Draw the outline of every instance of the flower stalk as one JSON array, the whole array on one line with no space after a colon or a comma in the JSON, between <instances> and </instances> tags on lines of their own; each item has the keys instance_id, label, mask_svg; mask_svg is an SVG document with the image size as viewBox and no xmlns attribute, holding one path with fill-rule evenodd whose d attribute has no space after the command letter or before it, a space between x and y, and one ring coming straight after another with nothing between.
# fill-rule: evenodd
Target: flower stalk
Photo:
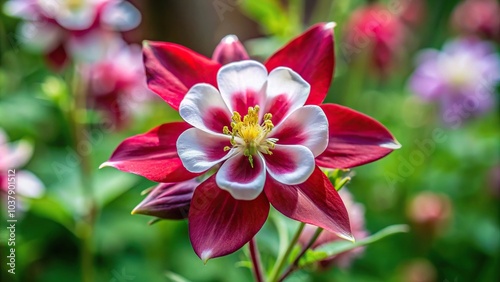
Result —
<instances>
[{"instance_id":1,"label":"flower stalk","mask_svg":"<svg viewBox=\"0 0 500 282\"><path fill-rule=\"evenodd\" d=\"M254 236L249 243L250 256L252 261L252 268L255 278L256 282L264 282L264 276L262 270L262 266L260 258L260 256L255 237Z\"/></svg>"},{"instance_id":2,"label":"flower stalk","mask_svg":"<svg viewBox=\"0 0 500 282\"><path fill-rule=\"evenodd\" d=\"M307 244L301 251L298 256L294 259L293 263L289 266L282 276L280 277L278 281L280 282L282 281L292 273L299 268L299 264L300 260L306 252L309 248L310 249L315 242L316 241L323 230L323 228L318 227L308 243Z\"/></svg>"},{"instance_id":3,"label":"flower stalk","mask_svg":"<svg viewBox=\"0 0 500 282\"><path fill-rule=\"evenodd\" d=\"M85 198L86 214L82 216L77 226L76 233L82 241L81 250L82 281L87 282L94 281L94 272L92 246L95 220L98 208L94 198L92 184L92 168L89 154L79 154L80 160L80 174L83 193ZM81 70L78 65L75 65L72 82L71 81L74 101L73 107L70 108L70 114L72 125L74 132L74 148L78 153L79 144L83 144L87 140L86 129L86 95L88 84L84 79L85 75L81 73Z\"/></svg>"},{"instance_id":4,"label":"flower stalk","mask_svg":"<svg viewBox=\"0 0 500 282\"><path fill-rule=\"evenodd\" d=\"M273 282L278 281L279 274L280 274L286 262L294 247L297 243L300 236L305 227L305 223L301 222L298 228L288 246L286 250L284 255L280 258L279 257L272 272L269 281Z\"/></svg>"}]
</instances>

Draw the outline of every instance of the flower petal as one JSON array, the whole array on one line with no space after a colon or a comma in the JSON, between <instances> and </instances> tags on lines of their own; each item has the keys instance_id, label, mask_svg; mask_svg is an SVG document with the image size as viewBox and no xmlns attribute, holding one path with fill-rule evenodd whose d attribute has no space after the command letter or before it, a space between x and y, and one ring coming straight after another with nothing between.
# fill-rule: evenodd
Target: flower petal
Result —
<instances>
[{"instance_id":1,"label":"flower petal","mask_svg":"<svg viewBox=\"0 0 500 282\"><path fill-rule=\"evenodd\" d=\"M65 67L69 60L68 56L63 44L61 44L52 51L47 54L46 54L45 58L50 67L51 67L56 70L61 70Z\"/></svg>"},{"instance_id":2,"label":"flower petal","mask_svg":"<svg viewBox=\"0 0 500 282\"><path fill-rule=\"evenodd\" d=\"M272 178L281 183L289 185L293 185L302 183L308 179L314 170L315 164L314 156L308 148L300 145L276 145L274 150L272 150L272 154L268 155L269 154L264 155L267 170Z\"/></svg>"},{"instance_id":3,"label":"flower petal","mask_svg":"<svg viewBox=\"0 0 500 282\"><path fill-rule=\"evenodd\" d=\"M21 44L30 51L47 53L52 51L56 49L63 40L65 35L63 29L55 24L49 22L31 21L20 23L18 31L18 39Z\"/></svg>"},{"instance_id":4,"label":"flower petal","mask_svg":"<svg viewBox=\"0 0 500 282\"><path fill-rule=\"evenodd\" d=\"M372 162L385 156L394 150L400 148L401 146L388 130L381 124L372 118L346 107L334 104L325 104L320 106L328 118L329 130L329 141L327 149L322 154L317 157L317 164L322 167L333 168L350 168Z\"/></svg>"},{"instance_id":5,"label":"flower petal","mask_svg":"<svg viewBox=\"0 0 500 282\"><path fill-rule=\"evenodd\" d=\"M106 25L113 30L124 31L128 31L136 27L140 24L141 20L141 15L138 9L129 2L124 1L122 2L119 1L105 6L100 16L100 20Z\"/></svg>"},{"instance_id":6,"label":"flower petal","mask_svg":"<svg viewBox=\"0 0 500 282\"><path fill-rule=\"evenodd\" d=\"M144 63L147 77L148 87L168 103L173 108L177 110L184 96L192 86L198 83L207 83L216 86L216 75L221 65L195 52L177 44L170 43L146 41L143 47Z\"/></svg>"},{"instance_id":7,"label":"flower petal","mask_svg":"<svg viewBox=\"0 0 500 282\"><path fill-rule=\"evenodd\" d=\"M30 142L23 140L19 140L19 141L3 144L5 151L0 162L0 167L5 170L19 168L25 165L31 158L33 154L33 146Z\"/></svg>"},{"instance_id":8,"label":"flower petal","mask_svg":"<svg viewBox=\"0 0 500 282\"><path fill-rule=\"evenodd\" d=\"M231 122L231 114L217 89L211 85L203 83L194 86L190 89L180 104L179 109L180 116L187 122L197 128L209 132L213 132L221 134L224 126L229 126Z\"/></svg>"},{"instance_id":9,"label":"flower petal","mask_svg":"<svg viewBox=\"0 0 500 282\"><path fill-rule=\"evenodd\" d=\"M189 171L195 173L200 173L205 171L222 161L233 155L234 151L232 150L228 152L224 151L224 147L227 146L231 147L229 136L210 134L196 128L190 128L180 135L177 141L177 151L184 167Z\"/></svg>"},{"instance_id":10,"label":"flower petal","mask_svg":"<svg viewBox=\"0 0 500 282\"><path fill-rule=\"evenodd\" d=\"M17 182L16 191L19 195L30 198L41 198L44 194L46 189L44 185L38 177L29 171L22 170L20 171L16 171Z\"/></svg>"},{"instance_id":11,"label":"flower petal","mask_svg":"<svg viewBox=\"0 0 500 282\"><path fill-rule=\"evenodd\" d=\"M233 35L226 35L217 46L214 51L212 58L212 60L218 62L223 65L236 61L247 60L249 59L249 55L242 44L239 40L237 36Z\"/></svg>"},{"instance_id":12,"label":"flower petal","mask_svg":"<svg viewBox=\"0 0 500 282\"><path fill-rule=\"evenodd\" d=\"M162 183L156 186L140 204L133 209L132 214L140 214L149 215L165 219L182 219L187 218L190 204L194 191L199 182L195 179L185 181L176 183Z\"/></svg>"},{"instance_id":13,"label":"flower petal","mask_svg":"<svg viewBox=\"0 0 500 282\"><path fill-rule=\"evenodd\" d=\"M301 145L307 147L312 152L315 157L324 152L328 145L328 121L326 115L320 107L313 105L308 105L296 110L281 123L273 129L269 137L278 139L277 143L281 145Z\"/></svg>"},{"instance_id":14,"label":"flower petal","mask_svg":"<svg viewBox=\"0 0 500 282\"><path fill-rule=\"evenodd\" d=\"M198 186L194 193L188 217L190 239L194 250L201 259L206 262L208 259L223 256L234 252L250 241L261 228L266 221L269 211L269 203L263 192L255 200L249 201L238 200L233 198L228 192L221 189L217 186L214 175Z\"/></svg>"},{"instance_id":15,"label":"flower petal","mask_svg":"<svg viewBox=\"0 0 500 282\"><path fill-rule=\"evenodd\" d=\"M315 25L301 35L290 42L270 57L265 63L267 70L271 71L276 68L281 66L288 67L296 72L311 85L311 92L305 104L319 104L325 99L332 80L335 62L334 55L334 50L333 31L334 23L321 23Z\"/></svg>"},{"instance_id":16,"label":"flower petal","mask_svg":"<svg viewBox=\"0 0 500 282\"><path fill-rule=\"evenodd\" d=\"M299 221L317 226L334 233L341 237L349 240L353 240L351 233L348 215L347 211L339 195L325 174L317 167L307 181L298 185L284 185L273 179L266 180L265 193L272 205L279 211L286 216Z\"/></svg>"},{"instance_id":17,"label":"flower petal","mask_svg":"<svg viewBox=\"0 0 500 282\"><path fill-rule=\"evenodd\" d=\"M243 116L248 113L248 107L253 107L256 105L263 106L265 99L265 93L263 87L265 85L267 78L267 72L264 66L258 62L248 60L233 63L223 66L220 70L217 76L217 80L220 92L229 109L231 112L236 111Z\"/></svg>"},{"instance_id":18,"label":"flower petal","mask_svg":"<svg viewBox=\"0 0 500 282\"><path fill-rule=\"evenodd\" d=\"M266 166L260 154L253 155L253 168L251 165L248 158L240 153L226 160L217 173L216 178L217 185L222 189L228 191L235 199L242 200L252 200L258 197L262 193L265 181L266 181Z\"/></svg>"},{"instance_id":19,"label":"flower petal","mask_svg":"<svg viewBox=\"0 0 500 282\"><path fill-rule=\"evenodd\" d=\"M303 106L307 99L310 91L310 85L291 69L283 67L279 67L270 72L269 77L268 76L266 94L267 94L265 110L264 113L272 113L272 120L275 126L278 124L284 119L293 111Z\"/></svg>"},{"instance_id":20,"label":"flower petal","mask_svg":"<svg viewBox=\"0 0 500 282\"><path fill-rule=\"evenodd\" d=\"M120 144L114 152L109 160L101 165L101 167L109 166L114 167L122 171L137 174L156 182L177 182L190 179L198 175L190 172L185 169L177 153L176 142L179 135L192 126L184 122L174 122L161 125L144 134L137 135L126 139Z\"/></svg>"}]
</instances>

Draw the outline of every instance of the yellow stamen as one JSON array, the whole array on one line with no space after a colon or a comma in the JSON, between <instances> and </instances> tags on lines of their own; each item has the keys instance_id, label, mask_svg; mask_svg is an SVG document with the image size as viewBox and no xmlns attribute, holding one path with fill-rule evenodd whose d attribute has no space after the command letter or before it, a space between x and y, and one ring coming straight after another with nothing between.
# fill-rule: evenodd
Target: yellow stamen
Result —
<instances>
[{"instance_id":1,"label":"yellow stamen","mask_svg":"<svg viewBox=\"0 0 500 282\"><path fill-rule=\"evenodd\" d=\"M272 114L268 113L264 114L263 122L259 125L259 112L260 108L257 104L255 107L249 107L247 115L242 118L240 114L235 111L231 119L231 131L228 126L224 126L223 133L231 136L230 142L233 148L242 148L244 156L248 157L251 165L253 168L253 157L258 151L267 154L272 154L271 150L274 149L277 139L273 138L267 138L267 136L274 127L272 120ZM229 146L224 147L224 151L231 150ZM238 141L234 138L239 137Z\"/></svg>"}]
</instances>

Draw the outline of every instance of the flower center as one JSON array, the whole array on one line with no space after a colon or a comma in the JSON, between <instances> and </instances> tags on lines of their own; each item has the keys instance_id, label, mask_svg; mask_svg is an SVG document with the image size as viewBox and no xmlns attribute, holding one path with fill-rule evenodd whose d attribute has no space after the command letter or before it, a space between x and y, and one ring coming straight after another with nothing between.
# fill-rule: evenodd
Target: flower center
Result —
<instances>
[{"instance_id":1,"label":"flower center","mask_svg":"<svg viewBox=\"0 0 500 282\"><path fill-rule=\"evenodd\" d=\"M67 0L66 3L66 5L67 9L73 12L75 12L82 8L84 4L84 1L82 0Z\"/></svg>"},{"instance_id":2,"label":"flower center","mask_svg":"<svg viewBox=\"0 0 500 282\"><path fill-rule=\"evenodd\" d=\"M274 127L274 126L271 120L273 114L267 113L264 116L263 122L259 125L259 112L260 108L257 104L255 107L248 107L248 113L242 118L238 112L233 112L232 121L230 125L231 129L230 131L228 126L224 126L223 133L232 137L230 141L233 148L240 148L243 152L244 156L247 156L252 168L253 166L253 157L257 152L261 152L265 154L272 154L271 150L274 149L277 138L267 138L267 136ZM224 151L231 150L230 146L224 147Z\"/></svg>"}]
</instances>

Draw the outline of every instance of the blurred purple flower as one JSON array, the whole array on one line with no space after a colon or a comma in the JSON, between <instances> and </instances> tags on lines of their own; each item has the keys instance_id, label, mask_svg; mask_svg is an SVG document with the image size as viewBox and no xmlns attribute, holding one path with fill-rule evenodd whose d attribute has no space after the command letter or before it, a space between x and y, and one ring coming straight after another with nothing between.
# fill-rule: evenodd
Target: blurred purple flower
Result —
<instances>
[{"instance_id":1,"label":"blurred purple flower","mask_svg":"<svg viewBox=\"0 0 500 282\"><path fill-rule=\"evenodd\" d=\"M0 128L0 189L3 194L8 192L9 183L15 183L15 197L20 196L31 198L38 198L42 196L45 190L43 183L32 173L28 171L18 169L26 164L32 156L33 148L28 142L22 140L20 141L8 143L7 134ZM15 170L15 182L9 181L9 170Z\"/></svg>"},{"instance_id":2,"label":"blurred purple flower","mask_svg":"<svg viewBox=\"0 0 500 282\"><path fill-rule=\"evenodd\" d=\"M338 192L343 201L348 212L352 234L356 240L362 239L368 236L368 233L365 228L364 214L365 210L363 205L355 202L351 193L345 188L344 188ZM326 259L320 262L319 266L323 269L326 269L334 265L341 268L348 268L354 259L359 256L364 252L364 247L359 247L354 249ZM334 233L326 231L323 231L313 245L312 249L316 248L329 243L340 240L346 240L339 237ZM305 246L309 241L315 232L317 227L307 224L304 229L299 239L299 244Z\"/></svg>"},{"instance_id":3,"label":"blurred purple flower","mask_svg":"<svg viewBox=\"0 0 500 282\"><path fill-rule=\"evenodd\" d=\"M431 49L422 51L419 55L417 61L418 65L410 80L410 87L417 95L425 100L438 102L441 106L444 121L449 124L456 124L463 119L486 112L494 106L494 97L492 93L496 84L500 79L500 60L493 48L489 43L472 39L457 39L446 44L441 51Z\"/></svg>"},{"instance_id":4,"label":"blurred purple flower","mask_svg":"<svg viewBox=\"0 0 500 282\"><path fill-rule=\"evenodd\" d=\"M19 41L29 49L44 53L51 65L57 68L63 67L68 60L68 56L78 60L98 60L102 54L102 47L115 37L117 32L122 32L134 28L139 24L141 17L139 12L131 3L121 0L10 0L5 3L4 12L9 15L26 20L19 26Z\"/></svg>"},{"instance_id":5,"label":"blurred purple flower","mask_svg":"<svg viewBox=\"0 0 500 282\"><path fill-rule=\"evenodd\" d=\"M115 127L120 128L125 125L133 113L143 109L144 101L149 100L154 97L147 88L145 72L142 63L142 52L140 46L134 45L128 45L118 38L113 42L109 43L100 61L88 64L83 64L82 71L84 80L88 82L87 105L91 108L95 109L104 113L107 120Z\"/></svg>"}]
</instances>

